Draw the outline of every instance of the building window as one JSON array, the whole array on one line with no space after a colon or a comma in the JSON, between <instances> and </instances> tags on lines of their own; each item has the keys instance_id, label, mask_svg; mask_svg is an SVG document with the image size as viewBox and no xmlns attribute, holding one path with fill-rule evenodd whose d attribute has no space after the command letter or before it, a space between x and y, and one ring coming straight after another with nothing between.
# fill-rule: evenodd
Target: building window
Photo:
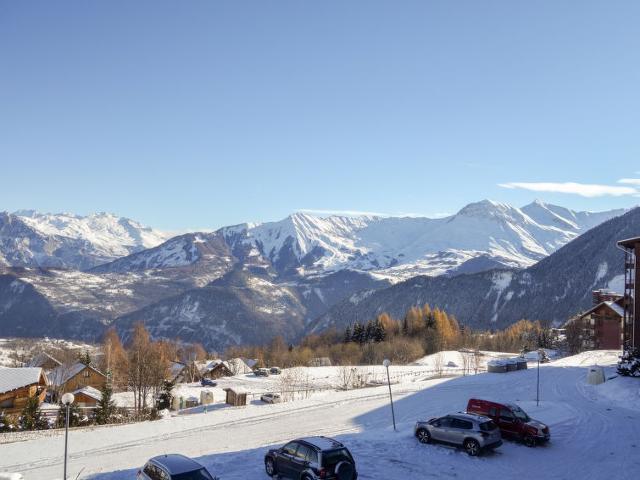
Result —
<instances>
[{"instance_id":1,"label":"building window","mask_svg":"<svg viewBox=\"0 0 640 480\"><path fill-rule=\"evenodd\" d=\"M83 373L83 377L85 378L89 378L90 377L90 373L88 369L85 369Z\"/></svg>"}]
</instances>

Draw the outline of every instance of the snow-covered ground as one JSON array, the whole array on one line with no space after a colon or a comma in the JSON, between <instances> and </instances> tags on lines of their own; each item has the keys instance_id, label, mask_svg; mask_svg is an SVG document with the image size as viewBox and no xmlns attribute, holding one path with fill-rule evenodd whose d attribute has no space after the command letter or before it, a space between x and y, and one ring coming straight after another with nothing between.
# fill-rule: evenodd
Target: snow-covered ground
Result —
<instances>
[{"instance_id":1,"label":"snow-covered ground","mask_svg":"<svg viewBox=\"0 0 640 480\"><path fill-rule=\"evenodd\" d=\"M70 434L69 466L72 478L99 480L117 480L134 478L138 467L151 456L172 452L182 453L196 458L224 480L264 479L263 456L268 447L302 435L326 435L336 437L347 444L355 456L362 479L474 478L563 479L637 478L640 461L640 381L630 378L614 378L599 386L586 385L587 368L596 363L606 367L607 378L613 376L617 352L591 352L541 365L541 400L539 408L535 405L536 369L502 374L484 374L431 380L407 379L393 386L398 432L392 430L387 389L380 387L340 392L324 391L304 400L274 405L253 404L234 408L217 404L206 413L173 417L161 421L73 430ZM508 441L494 453L473 459L460 451L441 446L419 444L413 437L412 427L416 420L465 409L467 399L472 396L518 402L531 416L551 425L552 440L548 445L532 449ZM62 477L63 432L45 432L36 439L0 445L0 471L22 472L26 479L53 479Z\"/></svg>"}]
</instances>

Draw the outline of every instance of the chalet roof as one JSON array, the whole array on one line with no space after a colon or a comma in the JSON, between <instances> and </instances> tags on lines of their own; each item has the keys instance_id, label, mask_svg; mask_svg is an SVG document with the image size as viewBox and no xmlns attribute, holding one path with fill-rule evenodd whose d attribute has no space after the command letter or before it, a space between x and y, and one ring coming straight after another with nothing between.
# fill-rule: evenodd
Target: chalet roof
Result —
<instances>
[{"instance_id":1,"label":"chalet roof","mask_svg":"<svg viewBox=\"0 0 640 480\"><path fill-rule=\"evenodd\" d=\"M220 359L215 359L213 360L207 360L203 361L195 362L195 365L199 372L202 374L209 372L220 365L225 363Z\"/></svg>"},{"instance_id":2,"label":"chalet roof","mask_svg":"<svg viewBox=\"0 0 640 480\"><path fill-rule=\"evenodd\" d=\"M88 368L94 371L103 376L105 375L95 368L90 365L86 365L80 362L74 364L69 366L62 365L58 367L49 373L49 380L52 385L59 386L64 384L72 378L78 374L86 368Z\"/></svg>"},{"instance_id":3,"label":"chalet roof","mask_svg":"<svg viewBox=\"0 0 640 480\"><path fill-rule=\"evenodd\" d=\"M0 367L0 393L4 393L34 384L39 384L42 376L43 378L43 372L42 368L36 367L28 367L16 368Z\"/></svg>"},{"instance_id":4,"label":"chalet roof","mask_svg":"<svg viewBox=\"0 0 640 480\"><path fill-rule=\"evenodd\" d=\"M98 401L102 399L102 393L97 389L93 387L89 386L84 387L76 390L71 393L74 395L83 394Z\"/></svg>"},{"instance_id":5,"label":"chalet roof","mask_svg":"<svg viewBox=\"0 0 640 480\"><path fill-rule=\"evenodd\" d=\"M615 302L607 301L608 302L603 302L605 303L620 316L623 317L624 315L624 309L619 303Z\"/></svg>"},{"instance_id":6,"label":"chalet roof","mask_svg":"<svg viewBox=\"0 0 640 480\"><path fill-rule=\"evenodd\" d=\"M624 314L624 310L622 306L618 303L620 300L618 302L614 302L608 301L602 302L574 318L582 318L592 313L603 306L607 307L617 315L623 318Z\"/></svg>"},{"instance_id":7,"label":"chalet roof","mask_svg":"<svg viewBox=\"0 0 640 480\"><path fill-rule=\"evenodd\" d=\"M183 371L187 366L186 364L179 362L174 361L170 363L169 370L169 376L170 380L175 380Z\"/></svg>"},{"instance_id":8,"label":"chalet roof","mask_svg":"<svg viewBox=\"0 0 640 480\"><path fill-rule=\"evenodd\" d=\"M640 237L634 237L632 238L626 239L618 241L617 244L625 248L633 248L636 244L640 243Z\"/></svg>"},{"instance_id":9,"label":"chalet roof","mask_svg":"<svg viewBox=\"0 0 640 480\"><path fill-rule=\"evenodd\" d=\"M34 357L25 365L28 367L42 367L46 362L50 360L54 362L54 363L58 365L62 365L62 363L58 360L52 356L45 352L41 352Z\"/></svg>"}]
</instances>

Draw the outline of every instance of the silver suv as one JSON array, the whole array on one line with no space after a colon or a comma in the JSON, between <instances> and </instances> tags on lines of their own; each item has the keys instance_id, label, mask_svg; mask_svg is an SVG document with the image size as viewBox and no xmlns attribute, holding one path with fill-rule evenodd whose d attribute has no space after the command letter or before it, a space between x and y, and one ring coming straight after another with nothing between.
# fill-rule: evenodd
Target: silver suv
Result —
<instances>
[{"instance_id":1,"label":"silver suv","mask_svg":"<svg viewBox=\"0 0 640 480\"><path fill-rule=\"evenodd\" d=\"M433 418L428 421L417 421L415 428L415 435L421 443L437 442L462 447L471 456L479 455L484 450L498 448L502 443L500 432L497 426L490 418L479 415L464 413L457 413L438 418Z\"/></svg>"},{"instance_id":2,"label":"silver suv","mask_svg":"<svg viewBox=\"0 0 640 480\"><path fill-rule=\"evenodd\" d=\"M152 458L146 463L144 467L137 472L137 480L219 480L219 478L211 475L206 468L197 462L187 457L177 454L168 454L159 456Z\"/></svg>"}]
</instances>

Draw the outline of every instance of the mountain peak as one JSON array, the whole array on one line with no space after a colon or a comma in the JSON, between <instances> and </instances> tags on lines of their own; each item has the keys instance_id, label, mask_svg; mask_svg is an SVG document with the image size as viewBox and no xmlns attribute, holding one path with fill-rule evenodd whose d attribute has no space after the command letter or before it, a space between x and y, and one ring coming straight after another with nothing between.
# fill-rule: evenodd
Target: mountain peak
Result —
<instances>
[{"instance_id":1,"label":"mountain peak","mask_svg":"<svg viewBox=\"0 0 640 480\"><path fill-rule=\"evenodd\" d=\"M488 199L485 199L478 202L471 203L463 207L456 215L467 216L497 215L504 214L510 211L516 210L515 208L507 204L506 204Z\"/></svg>"}]
</instances>

